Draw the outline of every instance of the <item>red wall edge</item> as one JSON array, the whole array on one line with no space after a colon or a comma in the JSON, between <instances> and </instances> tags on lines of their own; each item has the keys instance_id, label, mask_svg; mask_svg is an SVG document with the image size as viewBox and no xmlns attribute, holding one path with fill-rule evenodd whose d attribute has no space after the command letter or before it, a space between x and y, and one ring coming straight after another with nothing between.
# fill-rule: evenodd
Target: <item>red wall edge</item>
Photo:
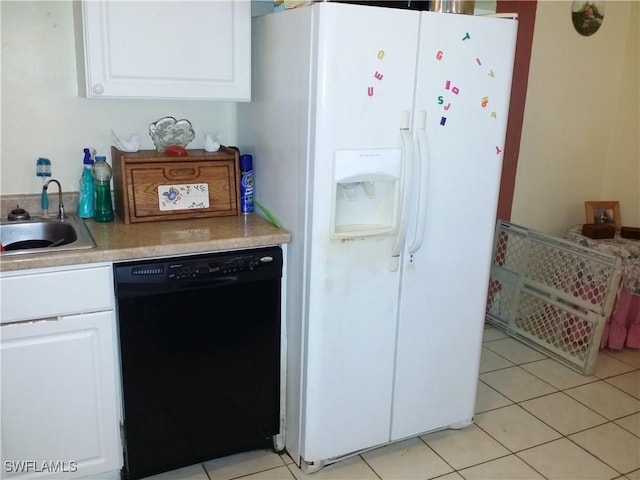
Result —
<instances>
[{"instance_id":1,"label":"red wall edge","mask_svg":"<svg viewBox=\"0 0 640 480\"><path fill-rule=\"evenodd\" d=\"M510 220L512 207L523 120L527 89L529 70L536 13L537 1L505 1L497 0L496 13L518 13L518 29L509 113L503 162L501 182L497 213L498 218L504 220Z\"/></svg>"}]
</instances>

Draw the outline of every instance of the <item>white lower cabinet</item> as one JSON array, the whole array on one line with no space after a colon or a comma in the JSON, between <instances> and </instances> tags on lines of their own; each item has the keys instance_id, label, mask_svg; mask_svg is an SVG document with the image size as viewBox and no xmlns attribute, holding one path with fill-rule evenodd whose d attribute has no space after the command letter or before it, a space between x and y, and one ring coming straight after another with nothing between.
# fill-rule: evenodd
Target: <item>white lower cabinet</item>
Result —
<instances>
[{"instance_id":1,"label":"white lower cabinet","mask_svg":"<svg viewBox=\"0 0 640 480\"><path fill-rule=\"evenodd\" d=\"M104 265L97 268L52 270L2 277L2 292L3 312L0 343L1 369L2 479L53 478L72 479L119 469L122 464L119 432L120 408L113 292L111 266ZM10 311L19 312L14 297L8 295L15 287L37 286L44 279L57 279L57 273L70 282L65 284L68 289L64 300L50 297L46 291L31 291L31 302L42 304L48 302L51 315L29 320L16 320L5 315ZM110 306L98 301L94 311L85 304L78 313L57 314L60 308L68 310L68 295L73 296L78 286L110 293ZM84 283L88 279L98 283Z\"/></svg>"}]
</instances>

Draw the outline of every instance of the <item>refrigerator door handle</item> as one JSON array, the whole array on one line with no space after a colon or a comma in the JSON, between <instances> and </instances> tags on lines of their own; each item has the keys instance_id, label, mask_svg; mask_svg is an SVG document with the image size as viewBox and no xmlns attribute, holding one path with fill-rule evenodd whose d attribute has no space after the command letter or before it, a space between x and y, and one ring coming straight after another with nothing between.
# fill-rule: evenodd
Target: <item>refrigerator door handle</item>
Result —
<instances>
[{"instance_id":1,"label":"refrigerator door handle","mask_svg":"<svg viewBox=\"0 0 640 480\"><path fill-rule=\"evenodd\" d=\"M424 234L426 223L426 219L428 196L429 164L429 160L428 141L426 131L426 112L421 110L418 114L417 128L418 152L416 164L417 174L419 181L417 192L418 198L417 221L413 240L409 243L408 252L410 255L416 253L422 245L424 238Z\"/></svg>"},{"instance_id":2,"label":"refrigerator door handle","mask_svg":"<svg viewBox=\"0 0 640 480\"><path fill-rule=\"evenodd\" d=\"M411 193L409 187L413 172L414 154L414 147L409 128L409 111L403 111L400 132L402 143L402 173L400 185L400 209L399 214L398 229L392 250L392 255L390 271L396 271L399 267L399 260L400 254L404 246L408 227L408 215Z\"/></svg>"}]
</instances>

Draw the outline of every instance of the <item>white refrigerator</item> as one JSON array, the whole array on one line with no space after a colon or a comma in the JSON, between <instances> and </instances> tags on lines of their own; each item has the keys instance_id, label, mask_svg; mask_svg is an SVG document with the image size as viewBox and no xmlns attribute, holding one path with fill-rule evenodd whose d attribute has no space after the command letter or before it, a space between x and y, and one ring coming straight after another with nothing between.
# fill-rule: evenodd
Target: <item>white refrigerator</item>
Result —
<instances>
[{"instance_id":1,"label":"white refrigerator","mask_svg":"<svg viewBox=\"0 0 640 480\"><path fill-rule=\"evenodd\" d=\"M286 389L284 443L293 460L308 472L360 451L434 430L468 426L473 419L495 222L509 103L517 27L514 19L480 17L325 2L252 19L253 90L251 103L238 105L238 137L241 153L253 154L256 198L291 232L286 275Z\"/></svg>"}]
</instances>

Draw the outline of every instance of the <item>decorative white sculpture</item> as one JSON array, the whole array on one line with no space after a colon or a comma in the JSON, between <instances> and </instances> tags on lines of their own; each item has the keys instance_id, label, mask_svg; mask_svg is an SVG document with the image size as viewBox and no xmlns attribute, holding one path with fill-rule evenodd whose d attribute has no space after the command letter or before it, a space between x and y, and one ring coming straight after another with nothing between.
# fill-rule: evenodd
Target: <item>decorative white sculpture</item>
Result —
<instances>
[{"instance_id":1,"label":"decorative white sculpture","mask_svg":"<svg viewBox=\"0 0 640 480\"><path fill-rule=\"evenodd\" d=\"M181 146L186 149L187 145L195 138L195 133L189 120L185 119L177 120L173 117L164 117L149 125L149 133L158 152L164 152L167 147L175 145Z\"/></svg>"},{"instance_id":2,"label":"decorative white sculpture","mask_svg":"<svg viewBox=\"0 0 640 480\"><path fill-rule=\"evenodd\" d=\"M120 151L127 152L136 152L140 150L140 136L136 133L132 134L128 140L123 140L116 134L114 130L111 130L112 138L114 144Z\"/></svg>"},{"instance_id":3,"label":"decorative white sculpture","mask_svg":"<svg viewBox=\"0 0 640 480\"><path fill-rule=\"evenodd\" d=\"M206 134L204 143L203 147L205 151L210 152L214 152L218 151L220 147L220 143L219 142L214 140L210 134Z\"/></svg>"}]
</instances>

